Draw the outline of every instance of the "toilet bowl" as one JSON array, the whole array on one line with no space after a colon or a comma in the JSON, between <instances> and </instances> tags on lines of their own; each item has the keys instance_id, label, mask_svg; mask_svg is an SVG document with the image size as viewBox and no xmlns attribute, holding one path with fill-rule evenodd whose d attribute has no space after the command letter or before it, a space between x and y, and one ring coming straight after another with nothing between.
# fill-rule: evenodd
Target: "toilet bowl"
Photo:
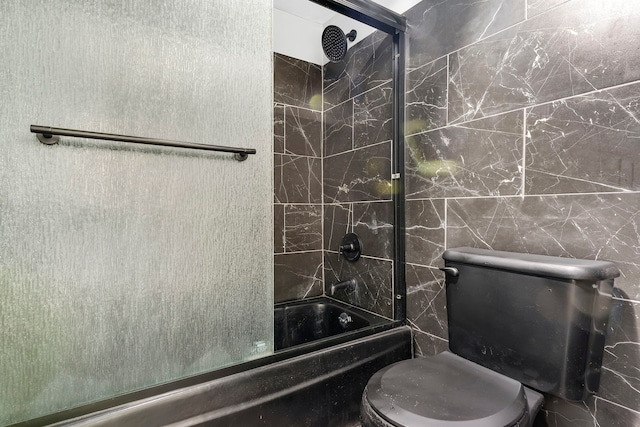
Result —
<instances>
[{"instance_id":1,"label":"toilet bowl","mask_svg":"<svg viewBox=\"0 0 640 427\"><path fill-rule=\"evenodd\" d=\"M444 254L446 279L450 350L434 356L403 361L383 368L370 379L363 394L361 409L361 420L364 427L511 427L531 427L543 401L543 392L569 400L583 400L597 391L604 347L604 335L610 309L613 279L620 274L614 264L604 261L581 260L469 248L448 249Z\"/></svg>"}]
</instances>

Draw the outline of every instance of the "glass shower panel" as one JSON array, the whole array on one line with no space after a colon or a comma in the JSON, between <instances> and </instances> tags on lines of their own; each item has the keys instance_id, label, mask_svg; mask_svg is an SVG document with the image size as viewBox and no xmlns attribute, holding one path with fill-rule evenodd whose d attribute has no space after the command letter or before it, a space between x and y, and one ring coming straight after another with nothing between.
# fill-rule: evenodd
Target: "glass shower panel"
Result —
<instances>
[{"instance_id":1,"label":"glass shower panel","mask_svg":"<svg viewBox=\"0 0 640 427\"><path fill-rule=\"evenodd\" d=\"M100 2L9 0L0 2L0 53L4 61L0 71L0 334L0 425L10 424L269 354L273 350L272 189L271 119L272 115L271 0L243 0L206 2L176 1ZM59 146L42 146L28 130L31 124L213 144L256 148L259 153L240 163L230 155L171 148L128 148L119 143L62 137Z\"/></svg>"},{"instance_id":2,"label":"glass shower panel","mask_svg":"<svg viewBox=\"0 0 640 427\"><path fill-rule=\"evenodd\" d=\"M325 240L324 275L327 289L338 281L354 278L358 284L356 291L351 293L336 293L334 297L388 318L393 318L393 267L394 217L393 198L394 186L391 177L391 167L393 128L392 36L341 16L336 22L346 34L355 28L358 34L341 61L325 63L323 71L324 125L324 142L323 183L325 210ZM362 242L362 258L352 263L337 254L343 235L349 232L357 233Z\"/></svg>"},{"instance_id":3,"label":"glass shower panel","mask_svg":"<svg viewBox=\"0 0 640 427\"><path fill-rule=\"evenodd\" d=\"M275 5L274 54L274 117L275 233L274 237L275 299L279 303L325 295L393 319L394 188L391 176L391 161L393 130L392 37L369 26L308 1L296 0L276 0ZM352 264L338 253L343 235L355 232L363 242L362 258ZM333 32L333 46L348 46L344 56L338 55L332 63L323 51L322 36L325 31ZM358 284L354 292L331 292L331 285L353 278Z\"/></svg>"}]
</instances>

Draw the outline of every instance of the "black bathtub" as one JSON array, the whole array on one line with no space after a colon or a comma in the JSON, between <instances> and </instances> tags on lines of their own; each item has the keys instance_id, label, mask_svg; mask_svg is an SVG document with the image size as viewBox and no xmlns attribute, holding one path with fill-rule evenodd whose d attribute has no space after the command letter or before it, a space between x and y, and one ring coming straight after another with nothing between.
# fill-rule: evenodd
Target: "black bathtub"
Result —
<instances>
[{"instance_id":1,"label":"black bathtub","mask_svg":"<svg viewBox=\"0 0 640 427\"><path fill-rule=\"evenodd\" d=\"M358 330L370 326L374 326L390 322L389 320L347 305L333 299L321 297L302 301L284 302L275 305L274 316L274 350L279 350L321 339Z\"/></svg>"},{"instance_id":2,"label":"black bathtub","mask_svg":"<svg viewBox=\"0 0 640 427\"><path fill-rule=\"evenodd\" d=\"M234 366L214 373L219 374L226 371L225 376L209 380L205 374L199 382L196 378L176 382L178 387L152 396L79 417L56 425L66 425L94 427L163 426L174 424L182 426L268 426L351 427L359 425L359 411L362 393L367 382L374 373L388 365L412 356L410 328L327 298L317 298L310 301L280 304L276 308L276 320L280 327L276 334L276 341L280 349L264 359ZM293 329L285 333L285 326Z\"/></svg>"}]
</instances>

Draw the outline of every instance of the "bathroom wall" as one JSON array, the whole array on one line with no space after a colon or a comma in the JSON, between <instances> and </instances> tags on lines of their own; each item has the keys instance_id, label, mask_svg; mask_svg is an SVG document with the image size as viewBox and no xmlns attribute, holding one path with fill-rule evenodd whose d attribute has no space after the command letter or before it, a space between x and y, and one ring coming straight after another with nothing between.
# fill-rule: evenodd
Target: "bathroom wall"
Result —
<instances>
[{"instance_id":1,"label":"bathroom wall","mask_svg":"<svg viewBox=\"0 0 640 427\"><path fill-rule=\"evenodd\" d=\"M434 354L447 348L447 324L442 274L438 270L444 248L465 246L614 261L621 270L608 331L601 386L598 396L583 404L548 397L543 414L550 426L634 426L640 424L640 381L636 372L640 361L640 339L638 333L640 306L640 218L640 185L636 170L640 159L640 4L621 0L524 0L468 2L450 0L442 2L424 1L406 13L409 25L406 121L407 267L408 316L416 334L416 355Z\"/></svg>"},{"instance_id":2,"label":"bathroom wall","mask_svg":"<svg viewBox=\"0 0 640 427\"><path fill-rule=\"evenodd\" d=\"M195 2L189 0L80 2L63 0L8 0L0 2L0 177L0 426L17 422L268 354L273 346L272 191L271 115L272 111L271 1ZM257 154L240 163L227 154L167 148L123 147L121 143L62 137L59 146L44 146L28 131L31 124L215 144L257 148Z\"/></svg>"},{"instance_id":3,"label":"bathroom wall","mask_svg":"<svg viewBox=\"0 0 640 427\"><path fill-rule=\"evenodd\" d=\"M338 292L334 297L382 315L392 317L392 300L393 210L390 184L391 128L391 38L377 31L350 48L343 61L320 66L279 54L274 55L274 103L275 245L275 300L280 301L305 298L328 293L331 284L355 277L359 285L354 293ZM363 243L363 257L354 264L338 258L338 248L343 235L349 232L357 232Z\"/></svg>"},{"instance_id":4,"label":"bathroom wall","mask_svg":"<svg viewBox=\"0 0 640 427\"><path fill-rule=\"evenodd\" d=\"M306 298L321 295L323 291L322 212L322 73L321 66L276 53L274 59L274 242L275 302Z\"/></svg>"}]
</instances>

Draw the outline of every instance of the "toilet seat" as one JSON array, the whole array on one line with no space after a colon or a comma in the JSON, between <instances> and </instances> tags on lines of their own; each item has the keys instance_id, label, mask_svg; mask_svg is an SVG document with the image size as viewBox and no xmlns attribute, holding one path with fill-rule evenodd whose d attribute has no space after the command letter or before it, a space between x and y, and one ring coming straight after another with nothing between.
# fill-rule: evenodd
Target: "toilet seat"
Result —
<instances>
[{"instance_id":1,"label":"toilet seat","mask_svg":"<svg viewBox=\"0 0 640 427\"><path fill-rule=\"evenodd\" d=\"M377 372L370 380L365 389L362 406L363 425L381 427L411 427L415 426L436 427L486 427L527 425L529 418L525 389L519 382L476 364L449 352L444 352L435 356L408 360L391 365Z\"/></svg>"}]
</instances>

